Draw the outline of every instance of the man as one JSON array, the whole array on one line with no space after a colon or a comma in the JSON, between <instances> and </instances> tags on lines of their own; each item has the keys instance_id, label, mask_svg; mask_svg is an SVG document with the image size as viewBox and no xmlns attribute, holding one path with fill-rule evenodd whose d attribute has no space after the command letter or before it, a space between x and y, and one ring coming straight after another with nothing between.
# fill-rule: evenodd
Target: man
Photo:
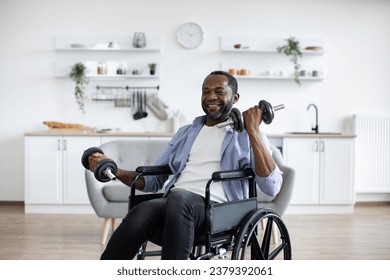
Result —
<instances>
[{"instance_id":1,"label":"man","mask_svg":"<svg viewBox=\"0 0 390 280\"><path fill-rule=\"evenodd\" d=\"M202 86L201 105L206 115L196 118L192 124L182 127L171 140L166 150L155 163L158 164L169 164L174 176L167 185L164 197L140 203L130 210L128 214L114 233L100 259L133 259L144 242L148 240L162 245L162 259L188 259L192 249L195 235L204 232L205 214L204 190L208 180L214 171L229 170L252 167L256 175L255 180L260 189L270 196L274 196L279 192L282 181L281 172L272 158L268 140L260 131L260 126L263 112L257 105L242 113L245 129L242 133L233 131L232 127L218 128L217 124L226 121L233 106L239 99L236 79L228 73L221 71L214 71L205 78ZM248 198L248 183L244 181L235 181L216 184L211 189L211 200L217 202L224 202ZM148 176L136 183L136 188L148 192L155 192L162 188L169 176ZM117 178L128 186L136 172L119 169L117 173ZM88 159L92 172L100 160L106 157L101 154L94 154Z\"/></svg>"}]
</instances>

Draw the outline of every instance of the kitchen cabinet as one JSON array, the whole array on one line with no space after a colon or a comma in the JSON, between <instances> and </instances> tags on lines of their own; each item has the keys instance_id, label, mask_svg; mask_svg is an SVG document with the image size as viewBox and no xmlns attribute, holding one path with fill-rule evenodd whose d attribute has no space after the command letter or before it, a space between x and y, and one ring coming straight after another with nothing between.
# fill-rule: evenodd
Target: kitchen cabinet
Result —
<instances>
[{"instance_id":1,"label":"kitchen cabinet","mask_svg":"<svg viewBox=\"0 0 390 280\"><path fill-rule=\"evenodd\" d=\"M146 34L146 46L143 48L135 48L132 44L132 34L127 36L55 36L55 62L54 71L56 77L67 77L73 64L79 62L83 62L87 68L87 77L90 79L101 80L144 79L155 79L159 78L160 69L159 60L160 47L161 41L159 36L150 35ZM147 65L151 63L157 63L156 73L152 76Z\"/></svg>"},{"instance_id":2,"label":"kitchen cabinet","mask_svg":"<svg viewBox=\"0 0 390 280\"><path fill-rule=\"evenodd\" d=\"M354 204L353 174L354 150L354 140L351 138L331 138L311 137L309 138L285 138L283 141L283 151L286 164L293 167L296 171L296 177L294 186L294 190L290 205L344 205L349 206Z\"/></svg>"},{"instance_id":3,"label":"kitchen cabinet","mask_svg":"<svg viewBox=\"0 0 390 280\"><path fill-rule=\"evenodd\" d=\"M100 137L64 136L27 136L25 139L25 212L62 212L67 206L74 205L80 206L78 212L82 208L91 209L85 185L84 169L81 164L81 155L86 148L93 146L99 146L101 141Z\"/></svg>"},{"instance_id":4,"label":"kitchen cabinet","mask_svg":"<svg viewBox=\"0 0 390 280\"><path fill-rule=\"evenodd\" d=\"M68 131L58 132L45 131L43 132L31 132L25 133L25 213L94 213L90 204L85 183L85 170L81 163L81 157L84 151L90 147L97 147L109 141L121 140L134 141L166 140L172 137L173 133L128 133L124 132L104 134L100 133L85 131Z\"/></svg>"},{"instance_id":5,"label":"kitchen cabinet","mask_svg":"<svg viewBox=\"0 0 390 280\"><path fill-rule=\"evenodd\" d=\"M285 38L254 37L232 36L222 36L220 39L220 49L223 54L224 62L221 66L222 70L228 71L230 68L237 71L236 77L241 80L292 80L294 71L289 57L284 54L278 53L276 48L285 44ZM302 57L298 59L301 66L301 70L305 71L305 75L300 77L300 81L319 81L324 79L324 40L320 38L298 38L302 51ZM240 70L244 70L245 75L239 74Z\"/></svg>"}]
</instances>

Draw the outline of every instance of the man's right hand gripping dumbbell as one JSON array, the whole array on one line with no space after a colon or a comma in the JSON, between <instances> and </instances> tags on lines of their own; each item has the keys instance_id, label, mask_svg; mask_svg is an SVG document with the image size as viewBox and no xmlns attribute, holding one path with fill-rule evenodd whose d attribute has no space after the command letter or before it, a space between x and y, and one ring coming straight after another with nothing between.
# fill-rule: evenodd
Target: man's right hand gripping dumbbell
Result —
<instances>
[{"instance_id":1,"label":"man's right hand gripping dumbbell","mask_svg":"<svg viewBox=\"0 0 390 280\"><path fill-rule=\"evenodd\" d=\"M92 147L84 151L81 159L82 165L87 169L93 172L96 179L101 182L107 182L111 180L116 180L116 175L118 168L116 164L113 160L107 158L104 154L102 150L96 147Z\"/></svg>"}]
</instances>

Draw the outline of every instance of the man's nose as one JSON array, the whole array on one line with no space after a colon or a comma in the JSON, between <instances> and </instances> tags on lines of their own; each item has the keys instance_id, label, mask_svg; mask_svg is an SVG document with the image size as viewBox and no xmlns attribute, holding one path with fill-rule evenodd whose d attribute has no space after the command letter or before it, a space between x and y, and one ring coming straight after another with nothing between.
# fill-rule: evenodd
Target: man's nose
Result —
<instances>
[{"instance_id":1,"label":"man's nose","mask_svg":"<svg viewBox=\"0 0 390 280\"><path fill-rule=\"evenodd\" d=\"M210 95L209 93L208 98L210 100L216 100L217 99L217 95L215 91L210 91Z\"/></svg>"}]
</instances>

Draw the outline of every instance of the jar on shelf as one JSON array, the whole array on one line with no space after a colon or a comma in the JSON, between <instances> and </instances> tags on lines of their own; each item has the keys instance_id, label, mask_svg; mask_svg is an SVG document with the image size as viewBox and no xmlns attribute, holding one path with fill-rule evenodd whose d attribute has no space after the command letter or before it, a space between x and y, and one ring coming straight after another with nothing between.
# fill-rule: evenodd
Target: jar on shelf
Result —
<instances>
[{"instance_id":1,"label":"jar on shelf","mask_svg":"<svg viewBox=\"0 0 390 280\"><path fill-rule=\"evenodd\" d=\"M146 46L146 42L145 33L143 32L136 32L134 33L133 42L133 47L138 48L145 48Z\"/></svg>"},{"instance_id":2,"label":"jar on shelf","mask_svg":"<svg viewBox=\"0 0 390 280\"><path fill-rule=\"evenodd\" d=\"M127 71L126 72L127 68L125 65L125 64L122 63L118 65L116 72L117 75L125 75Z\"/></svg>"},{"instance_id":3,"label":"jar on shelf","mask_svg":"<svg viewBox=\"0 0 390 280\"><path fill-rule=\"evenodd\" d=\"M98 75L105 75L107 72L107 67L105 62L99 62L97 67L97 71Z\"/></svg>"}]
</instances>

